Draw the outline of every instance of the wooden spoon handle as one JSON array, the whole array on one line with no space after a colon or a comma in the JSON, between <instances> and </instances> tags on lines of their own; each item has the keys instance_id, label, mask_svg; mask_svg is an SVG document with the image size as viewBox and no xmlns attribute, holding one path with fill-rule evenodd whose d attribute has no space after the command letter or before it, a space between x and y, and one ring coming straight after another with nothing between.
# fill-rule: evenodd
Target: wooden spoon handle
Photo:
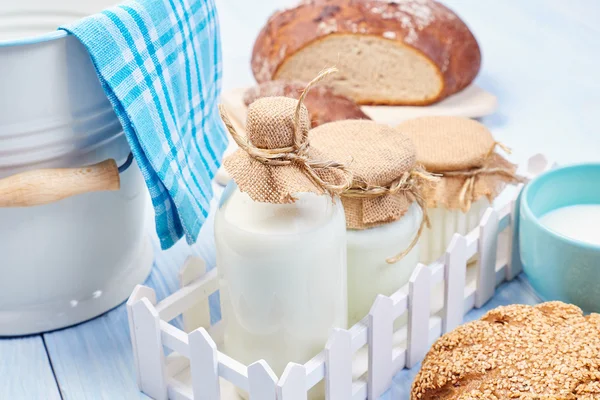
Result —
<instances>
[{"instance_id":1,"label":"wooden spoon handle","mask_svg":"<svg viewBox=\"0 0 600 400\"><path fill-rule=\"evenodd\" d=\"M43 169L23 172L0 180L0 207L21 207L36 206L55 202L73 196L84 193L102 191L112 191L119 190L120 186L119 172L115 160L109 159L96 164L79 168Z\"/></svg>"}]
</instances>

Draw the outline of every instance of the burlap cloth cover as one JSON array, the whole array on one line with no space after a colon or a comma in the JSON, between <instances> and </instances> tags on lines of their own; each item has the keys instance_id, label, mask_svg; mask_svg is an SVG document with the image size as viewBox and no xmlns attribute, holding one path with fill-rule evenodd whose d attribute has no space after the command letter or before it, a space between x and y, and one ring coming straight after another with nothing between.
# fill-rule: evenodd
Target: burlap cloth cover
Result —
<instances>
[{"instance_id":1,"label":"burlap cloth cover","mask_svg":"<svg viewBox=\"0 0 600 400\"><path fill-rule=\"evenodd\" d=\"M388 187L404 175L415 169L416 158L415 149L409 138L391 127L366 120L348 120L328 123L310 130L309 136L312 147L323 153L325 157L347 164L354 174L351 188ZM407 212L408 208L415 200L415 192L417 188L413 190L401 190L395 193L369 198L352 198L342 194L342 200L346 215L347 227L351 229L366 229L398 220Z\"/></svg>"},{"instance_id":2,"label":"burlap cloth cover","mask_svg":"<svg viewBox=\"0 0 600 400\"><path fill-rule=\"evenodd\" d=\"M325 185L309 173L308 167L318 176L323 178L336 187L341 187L348 179L342 168L335 163L325 161L320 153L308 145L307 137L310 126L310 120L306 107L297 100L284 97L260 98L249 106L246 126L247 138L234 137L240 146L250 146L248 150L241 148L224 160L224 166L242 192L247 193L254 201L278 204L294 202L294 193L310 192L318 194L335 194L336 190ZM228 122L226 114L222 109L222 117L232 135L237 135ZM293 120L298 105L300 107L297 121ZM271 157L263 160L261 152L267 153ZM307 167L305 159L312 165Z\"/></svg>"},{"instance_id":3,"label":"burlap cloth cover","mask_svg":"<svg viewBox=\"0 0 600 400\"><path fill-rule=\"evenodd\" d=\"M494 151L498 146L507 149L495 141L489 130L479 122L467 118L439 116L437 117L422 117L403 122L397 128L413 141L416 149L417 159L429 172L443 175L437 185L424 187L424 194L429 208L442 207L449 209L460 209L465 212L469 210L471 204L484 196L491 202L502 190L507 183L519 181L519 177L515 175L516 167Z\"/></svg>"}]
</instances>

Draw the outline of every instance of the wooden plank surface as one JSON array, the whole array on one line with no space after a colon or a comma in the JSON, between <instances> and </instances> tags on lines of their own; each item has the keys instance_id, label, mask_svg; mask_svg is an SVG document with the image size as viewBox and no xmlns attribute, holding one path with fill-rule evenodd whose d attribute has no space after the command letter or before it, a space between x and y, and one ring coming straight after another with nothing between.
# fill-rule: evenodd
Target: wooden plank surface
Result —
<instances>
[{"instance_id":1,"label":"wooden plank surface","mask_svg":"<svg viewBox=\"0 0 600 400\"><path fill-rule=\"evenodd\" d=\"M56 400L61 398L44 345L42 337L38 335L24 338L4 339L0 340L0 399L41 399Z\"/></svg>"},{"instance_id":2,"label":"wooden plank surface","mask_svg":"<svg viewBox=\"0 0 600 400\"><path fill-rule=\"evenodd\" d=\"M562 0L497 1L489 0L443 0L462 17L473 30L482 48L483 66L475 83L498 97L499 107L496 113L481 120L494 132L495 137L513 148L512 161L522 162L534 152L542 152L560 163L599 160L600 137L595 119L591 117L600 106L600 81L593 75L600 65L600 43L597 39L600 29L600 2L589 0L566 1ZM136 387L125 307L121 306L94 320L68 329L44 335L54 369L65 399L127 399L142 398ZM250 86L253 82L248 63L253 41L264 22L274 9L292 5L298 0L271 0L260 2L217 1L222 27L224 74L224 90ZM27 338L0 340L0 399L60 399L41 336ZM209 268L214 266L212 230L199 239L199 244L190 248L183 241L167 252L157 254L156 264L146 283L155 289L160 299L177 288L177 271L189 254L199 254L207 260ZM522 276L501 286L493 299L482 308L468 313L467 320L475 319L495 306L514 303L532 304L538 301ZM418 365L395 376L393 387L382 398L389 400L406 399L412 380L418 369ZM211 298L211 305L215 307L219 299ZM213 226L210 219L205 226Z\"/></svg>"}]
</instances>

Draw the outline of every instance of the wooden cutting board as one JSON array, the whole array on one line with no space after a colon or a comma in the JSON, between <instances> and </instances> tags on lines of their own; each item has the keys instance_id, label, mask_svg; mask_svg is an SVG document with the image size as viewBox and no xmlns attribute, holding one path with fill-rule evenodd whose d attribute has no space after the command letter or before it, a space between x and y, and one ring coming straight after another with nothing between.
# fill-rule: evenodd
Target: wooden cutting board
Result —
<instances>
[{"instance_id":1,"label":"wooden cutting board","mask_svg":"<svg viewBox=\"0 0 600 400\"><path fill-rule=\"evenodd\" d=\"M376 122L394 126L408 119L425 116L457 116L471 118L479 118L493 113L497 107L497 98L492 94L473 84L462 91L435 104L428 106L362 106L363 112ZM230 118L238 132L243 133L246 120L247 108L243 101L243 94L248 89L241 88L222 93L221 101L227 110ZM214 178L219 184L226 185L230 178L222 167ZM228 155L237 149L235 142L230 137L230 142L225 154Z\"/></svg>"}]
</instances>

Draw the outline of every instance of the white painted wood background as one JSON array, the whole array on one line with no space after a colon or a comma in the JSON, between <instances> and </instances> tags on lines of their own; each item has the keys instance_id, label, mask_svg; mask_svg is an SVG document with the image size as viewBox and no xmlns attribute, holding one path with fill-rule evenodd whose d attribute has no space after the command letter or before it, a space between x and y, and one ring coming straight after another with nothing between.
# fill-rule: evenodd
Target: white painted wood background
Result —
<instances>
[{"instance_id":1,"label":"white painted wood background","mask_svg":"<svg viewBox=\"0 0 600 400\"><path fill-rule=\"evenodd\" d=\"M595 0L504 0L446 0L447 4L462 16L475 33L483 50L483 68L475 83L498 96L499 108L495 114L482 120L494 133L496 138L513 148L512 161L523 162L531 153L542 152L562 164L580 161L600 161L600 139L596 117L600 104L600 81L596 78L600 66L600 3ZM123 399L148 398L138 392L126 312L123 305L102 316L86 323L56 332L22 338L0 340L0 399L59 399L61 394L64 399ZM275 9L289 4L293 0L217 0L224 48L224 90L253 84L248 62L254 38L267 16ZM209 269L215 266L211 224L210 219L203 230L198 244L190 248L182 241L167 252L158 252L153 270L145 284L155 289L159 300L178 288L178 270L189 254L198 255L207 261ZM499 305L517 303L533 304L539 301L531 291L524 277L498 287L495 295L483 308L471 310L465 320L477 319L487 310ZM392 387L382 399L407 399L409 388L419 364L412 369L404 369L394 377ZM446 319L446 324L459 323L459 315ZM214 308L219 302L214 295L210 302ZM297 379L297 374L292 374L289 379Z\"/></svg>"}]
</instances>

